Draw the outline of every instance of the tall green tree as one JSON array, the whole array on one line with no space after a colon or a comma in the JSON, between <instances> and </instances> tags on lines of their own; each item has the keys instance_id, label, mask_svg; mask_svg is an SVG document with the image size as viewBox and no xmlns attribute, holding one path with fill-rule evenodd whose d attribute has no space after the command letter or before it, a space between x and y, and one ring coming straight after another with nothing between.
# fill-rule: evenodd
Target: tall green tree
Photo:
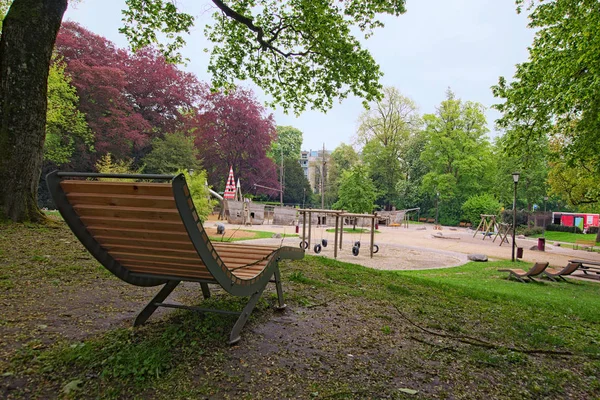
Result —
<instances>
[{"instance_id":1,"label":"tall green tree","mask_svg":"<svg viewBox=\"0 0 600 400\"><path fill-rule=\"evenodd\" d=\"M303 133L298 129L291 126L277 126L276 131L277 138L272 142L271 147L267 153L267 156L273 160L276 164L280 165L283 156L284 160L288 158L295 158L298 160L300 157L303 138Z\"/></svg>"},{"instance_id":2,"label":"tall green tree","mask_svg":"<svg viewBox=\"0 0 600 400\"><path fill-rule=\"evenodd\" d=\"M322 111L330 108L334 100L353 94L369 102L381 96L381 70L369 53L352 33L362 31L365 37L370 36L375 28L384 26L378 15L387 14L397 16L405 12L405 0L346 0L333 3L329 2L262 0L211 0L217 10L213 15L214 23L206 28L207 37L216 44L212 51L209 69L213 75L213 83L218 87L230 87L238 80L250 79L272 96L272 103L300 112L309 105ZM0 219L7 218L17 221L45 219L37 206L37 190L44 148L47 82L52 50L68 0L14 0L3 22L0 44ZM125 26L123 31L136 49L157 42L160 36L168 40L162 48L171 60L182 60L176 50L184 44L182 33L189 32L194 22L192 16L181 11L174 0L127 0L124 15Z\"/></svg>"},{"instance_id":3,"label":"tall green tree","mask_svg":"<svg viewBox=\"0 0 600 400\"><path fill-rule=\"evenodd\" d=\"M342 209L354 213L368 213L372 212L375 205L374 202L377 196L376 189L368 175L368 171L364 165L357 164L350 170L343 173L338 194L339 200L333 206L334 209Z\"/></svg>"},{"instance_id":4,"label":"tall green tree","mask_svg":"<svg viewBox=\"0 0 600 400\"><path fill-rule=\"evenodd\" d=\"M344 143L342 143L336 147L329 157L329 161L327 169L328 174L328 178L325 195L326 197L326 204L334 204L338 199L338 195L341 179L344 172L349 170L359 162L359 156L356 152L353 147Z\"/></svg>"},{"instance_id":5,"label":"tall green tree","mask_svg":"<svg viewBox=\"0 0 600 400\"><path fill-rule=\"evenodd\" d=\"M283 201L287 204L306 204L310 202L312 192L309 181L304 174L302 167L299 163L297 157L289 157L284 160L284 184Z\"/></svg>"},{"instance_id":6,"label":"tall green tree","mask_svg":"<svg viewBox=\"0 0 600 400\"><path fill-rule=\"evenodd\" d=\"M432 198L439 194L440 202L444 210L444 216L456 222L460 215L460 208L463 202L470 196L488 190L491 184L490 146L487 136L486 118L484 114L484 108L481 104L468 101L464 102L457 98L449 89L446 95L446 100L442 101L435 114L428 114L423 117L425 124L426 145L420 157L430 171L423 177L421 190Z\"/></svg>"},{"instance_id":7,"label":"tall green tree","mask_svg":"<svg viewBox=\"0 0 600 400\"><path fill-rule=\"evenodd\" d=\"M79 99L75 89L71 84L71 78L65 75L65 64L58 61L51 65L48 81L48 105L46 123L46 138L44 144L44 160L49 161L57 165L68 163L71 159L77 141L90 150L93 136L85 119L85 115L78 110Z\"/></svg>"},{"instance_id":8,"label":"tall green tree","mask_svg":"<svg viewBox=\"0 0 600 400\"><path fill-rule=\"evenodd\" d=\"M402 155L402 150L410 136L418 132L422 124L416 105L412 100L404 96L395 87L385 87L383 91L384 97L380 100L374 101L366 111L359 117L358 143L363 145L363 159L368 167L370 175L374 182L380 195L378 203L388 208L399 200L398 183L403 177L403 172L406 168Z\"/></svg>"},{"instance_id":9,"label":"tall green tree","mask_svg":"<svg viewBox=\"0 0 600 400\"><path fill-rule=\"evenodd\" d=\"M181 133L175 133L171 134L166 134L164 138L155 138L152 142L152 149L147 156L142 161L146 165L145 171L149 173L166 174L172 174L179 170L195 170L199 168L200 164L198 157L199 151L194 145L194 137L189 137Z\"/></svg>"},{"instance_id":10,"label":"tall green tree","mask_svg":"<svg viewBox=\"0 0 600 400\"><path fill-rule=\"evenodd\" d=\"M600 56L600 2L593 0L573 0L531 1L517 0L518 10L522 11L524 4L528 4L530 28L536 30L534 41L529 48L529 59L517 66L512 82L500 76L498 84L493 87L493 94L503 102L494 106L504 115L496 122L507 130L508 149L527 148L548 134L568 137L561 151L568 162L596 159L600 151ZM600 178L600 165L596 163L594 173Z\"/></svg>"}]
</instances>

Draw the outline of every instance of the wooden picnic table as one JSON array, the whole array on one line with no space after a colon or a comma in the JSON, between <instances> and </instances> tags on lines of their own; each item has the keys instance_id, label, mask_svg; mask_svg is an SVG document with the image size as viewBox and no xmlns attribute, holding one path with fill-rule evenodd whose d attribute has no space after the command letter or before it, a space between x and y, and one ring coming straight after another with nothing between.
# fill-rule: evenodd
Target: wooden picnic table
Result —
<instances>
[{"instance_id":1,"label":"wooden picnic table","mask_svg":"<svg viewBox=\"0 0 600 400\"><path fill-rule=\"evenodd\" d=\"M579 263L580 265L581 266L577 269L582 271L586 274L588 274L588 270L590 272L595 272L596 274L600 274L600 262L591 261L587 260L569 260L569 262Z\"/></svg>"}]
</instances>

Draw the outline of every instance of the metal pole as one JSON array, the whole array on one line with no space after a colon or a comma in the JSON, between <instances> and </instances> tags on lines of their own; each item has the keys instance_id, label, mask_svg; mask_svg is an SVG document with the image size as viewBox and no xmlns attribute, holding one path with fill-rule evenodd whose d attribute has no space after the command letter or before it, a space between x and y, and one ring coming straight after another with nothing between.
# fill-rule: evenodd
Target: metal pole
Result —
<instances>
[{"instance_id":1,"label":"metal pole","mask_svg":"<svg viewBox=\"0 0 600 400\"><path fill-rule=\"evenodd\" d=\"M438 225L439 207L439 192L437 192L436 201L436 216L435 225Z\"/></svg>"},{"instance_id":2,"label":"metal pole","mask_svg":"<svg viewBox=\"0 0 600 400\"><path fill-rule=\"evenodd\" d=\"M283 148L280 142L281 155L281 159L280 176L280 206L283 206L283 184L284 180L283 176L284 172L283 155Z\"/></svg>"},{"instance_id":3,"label":"metal pole","mask_svg":"<svg viewBox=\"0 0 600 400\"><path fill-rule=\"evenodd\" d=\"M324 181L324 176L325 156L325 146L323 142L322 158L321 171L321 209L324 209L324 186L325 188Z\"/></svg>"},{"instance_id":4,"label":"metal pole","mask_svg":"<svg viewBox=\"0 0 600 400\"><path fill-rule=\"evenodd\" d=\"M344 217L342 214L340 222L340 240L339 245L340 251L342 248L343 235L344 223Z\"/></svg>"},{"instance_id":5,"label":"metal pole","mask_svg":"<svg viewBox=\"0 0 600 400\"><path fill-rule=\"evenodd\" d=\"M544 205L543 226L543 235L545 238L546 224L546 203L548 199L548 197L546 196L544 196Z\"/></svg>"},{"instance_id":6,"label":"metal pole","mask_svg":"<svg viewBox=\"0 0 600 400\"><path fill-rule=\"evenodd\" d=\"M517 186L517 182L514 182L514 186L513 207L513 219L512 250L512 262L516 261L515 260L515 248L516 244L515 240L516 232L516 206Z\"/></svg>"}]
</instances>

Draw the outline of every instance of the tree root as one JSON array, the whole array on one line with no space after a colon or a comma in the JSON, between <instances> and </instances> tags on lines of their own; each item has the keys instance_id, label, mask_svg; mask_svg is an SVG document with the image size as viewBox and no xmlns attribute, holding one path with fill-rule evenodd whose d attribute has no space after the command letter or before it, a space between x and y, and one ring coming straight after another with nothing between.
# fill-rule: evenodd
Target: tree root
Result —
<instances>
[{"instance_id":1,"label":"tree root","mask_svg":"<svg viewBox=\"0 0 600 400\"><path fill-rule=\"evenodd\" d=\"M526 354L545 354L549 355L572 356L577 355L569 351L559 351L539 349L524 349L511 346L500 345L470 336L462 335L453 335L437 332L423 327L417 324L410 319L394 304L392 304L402 318L415 327L422 331L431 335L452 339L465 344L497 350L502 349L510 350L511 351Z\"/></svg>"}]
</instances>

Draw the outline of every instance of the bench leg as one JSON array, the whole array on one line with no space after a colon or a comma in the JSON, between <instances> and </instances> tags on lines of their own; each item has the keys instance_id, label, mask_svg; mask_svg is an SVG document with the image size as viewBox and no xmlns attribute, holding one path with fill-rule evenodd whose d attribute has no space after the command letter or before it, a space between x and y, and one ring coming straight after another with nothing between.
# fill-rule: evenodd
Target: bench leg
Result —
<instances>
[{"instance_id":1,"label":"bench leg","mask_svg":"<svg viewBox=\"0 0 600 400\"><path fill-rule=\"evenodd\" d=\"M162 303L178 285L181 281L168 281L159 292L148 304L138 315L134 323L134 327L141 325L146 322L146 321L155 311L158 308L157 303Z\"/></svg>"},{"instance_id":2,"label":"bench leg","mask_svg":"<svg viewBox=\"0 0 600 400\"><path fill-rule=\"evenodd\" d=\"M204 299L209 299L211 295L210 290L207 283L200 283L201 288Z\"/></svg>"},{"instance_id":3,"label":"bench leg","mask_svg":"<svg viewBox=\"0 0 600 400\"><path fill-rule=\"evenodd\" d=\"M266 284L258 291L251 295L247 304L242 311L232 330L230 334L230 339L229 344L232 345L236 344L241 338L240 333L256 305L265 288Z\"/></svg>"},{"instance_id":4,"label":"bench leg","mask_svg":"<svg viewBox=\"0 0 600 400\"><path fill-rule=\"evenodd\" d=\"M286 308L286 305L284 301L283 292L281 282L281 278L279 268L276 268L274 273L274 277L275 281L277 294L278 298L278 306L275 308L278 310L282 310Z\"/></svg>"}]
</instances>

